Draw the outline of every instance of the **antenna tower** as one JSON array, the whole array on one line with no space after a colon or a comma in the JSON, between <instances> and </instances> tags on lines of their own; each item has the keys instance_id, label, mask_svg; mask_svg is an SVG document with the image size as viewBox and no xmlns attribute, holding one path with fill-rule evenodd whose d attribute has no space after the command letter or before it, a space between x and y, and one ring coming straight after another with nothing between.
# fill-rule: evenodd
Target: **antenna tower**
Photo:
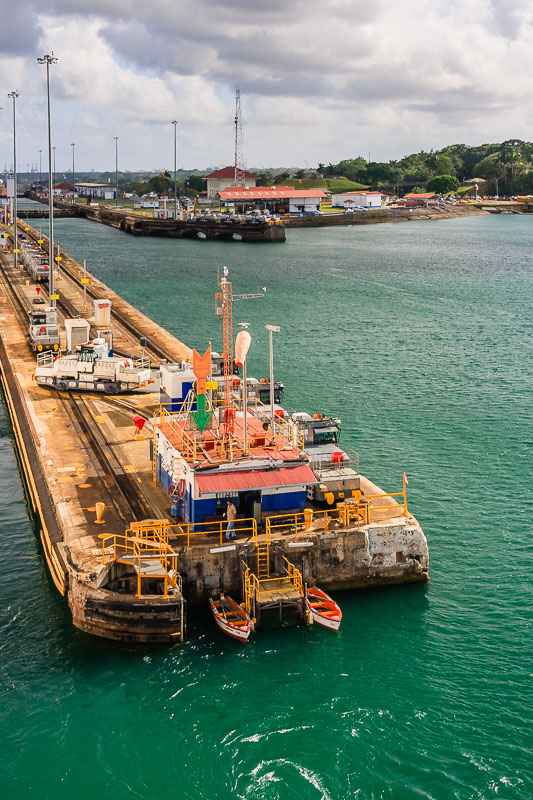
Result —
<instances>
[{"instance_id":1,"label":"antenna tower","mask_svg":"<svg viewBox=\"0 0 533 800\"><path fill-rule=\"evenodd\" d=\"M235 145L234 168L234 187L245 187L245 176L243 152L243 136L241 110L240 90L237 86L235 96L235 118L234 122L235 128Z\"/></svg>"}]
</instances>

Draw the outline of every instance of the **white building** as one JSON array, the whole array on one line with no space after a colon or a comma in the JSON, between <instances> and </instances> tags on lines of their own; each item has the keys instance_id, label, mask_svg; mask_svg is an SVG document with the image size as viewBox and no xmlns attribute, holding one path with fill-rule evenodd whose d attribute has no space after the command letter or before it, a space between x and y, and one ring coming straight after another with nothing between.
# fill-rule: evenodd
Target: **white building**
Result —
<instances>
[{"instance_id":1,"label":"white building","mask_svg":"<svg viewBox=\"0 0 533 800\"><path fill-rule=\"evenodd\" d=\"M235 186L235 167L225 167L207 175L203 178L207 181L207 195L208 199L215 199L219 192L230 187ZM246 188L255 187L258 179L257 175L245 171L244 176Z\"/></svg>"},{"instance_id":2,"label":"white building","mask_svg":"<svg viewBox=\"0 0 533 800\"><path fill-rule=\"evenodd\" d=\"M353 191L332 195L332 207L348 209L358 206L366 208L379 208L382 204L382 196L381 192L375 191Z\"/></svg>"},{"instance_id":3,"label":"white building","mask_svg":"<svg viewBox=\"0 0 533 800\"><path fill-rule=\"evenodd\" d=\"M115 199L115 187L111 187L109 183L75 183L75 189L80 197L87 197L92 199L109 200Z\"/></svg>"}]
</instances>

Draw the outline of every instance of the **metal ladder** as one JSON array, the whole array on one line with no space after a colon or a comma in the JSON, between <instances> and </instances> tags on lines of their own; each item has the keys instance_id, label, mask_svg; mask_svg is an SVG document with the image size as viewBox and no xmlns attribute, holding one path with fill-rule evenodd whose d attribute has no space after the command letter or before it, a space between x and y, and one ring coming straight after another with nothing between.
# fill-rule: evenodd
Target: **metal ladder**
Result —
<instances>
[{"instance_id":1,"label":"metal ladder","mask_svg":"<svg viewBox=\"0 0 533 800\"><path fill-rule=\"evenodd\" d=\"M256 543L257 563L257 576L260 581L269 578L270 574L269 544L268 542L267 542Z\"/></svg>"}]
</instances>

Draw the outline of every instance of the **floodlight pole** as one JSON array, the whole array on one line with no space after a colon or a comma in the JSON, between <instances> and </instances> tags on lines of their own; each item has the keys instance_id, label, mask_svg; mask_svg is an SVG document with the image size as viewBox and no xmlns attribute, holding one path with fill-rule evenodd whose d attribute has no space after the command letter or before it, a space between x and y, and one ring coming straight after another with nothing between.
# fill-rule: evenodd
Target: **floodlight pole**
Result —
<instances>
[{"instance_id":1,"label":"floodlight pole","mask_svg":"<svg viewBox=\"0 0 533 800\"><path fill-rule=\"evenodd\" d=\"M14 251L14 268L17 269L18 243L17 218L17 184L16 151L16 100L20 95L16 89L8 94L8 97L13 100L13 149L14 159L13 182L14 186L13 191L13 207L14 243L13 249Z\"/></svg>"},{"instance_id":2,"label":"floodlight pole","mask_svg":"<svg viewBox=\"0 0 533 800\"><path fill-rule=\"evenodd\" d=\"M119 136L114 136L115 144L115 160L116 182L116 199L115 206L118 207L118 142Z\"/></svg>"},{"instance_id":3,"label":"floodlight pole","mask_svg":"<svg viewBox=\"0 0 533 800\"><path fill-rule=\"evenodd\" d=\"M47 80L48 135L48 151L49 173L49 249L49 288L50 304L54 309L56 304L55 297L55 271L54 248L53 213L53 185L52 162L52 144L51 123L50 100L50 83L49 70L50 64L57 63L58 59L54 57L53 52L37 59L38 63L42 64L46 64Z\"/></svg>"},{"instance_id":4,"label":"floodlight pole","mask_svg":"<svg viewBox=\"0 0 533 800\"><path fill-rule=\"evenodd\" d=\"M72 200L74 204L75 179L75 143L73 142L71 143L72 151L72 187L73 185Z\"/></svg>"},{"instance_id":5,"label":"floodlight pole","mask_svg":"<svg viewBox=\"0 0 533 800\"><path fill-rule=\"evenodd\" d=\"M247 354L245 354L243 361L243 419L244 441L244 455L248 456L248 437L247 414L248 399L247 376ZM250 324L243 322L238 324L243 331L247 330Z\"/></svg>"},{"instance_id":6,"label":"floodlight pole","mask_svg":"<svg viewBox=\"0 0 533 800\"><path fill-rule=\"evenodd\" d=\"M278 326L268 324L265 326L269 333L269 349L270 371L269 379L270 381L270 402L271 424L272 438L275 435L274 426L275 417L274 412L274 370L273 347L273 332L280 333L280 327Z\"/></svg>"},{"instance_id":7,"label":"floodlight pole","mask_svg":"<svg viewBox=\"0 0 533 800\"><path fill-rule=\"evenodd\" d=\"M173 120L172 123L174 127L174 219L178 218L177 217L177 125L179 124L177 120Z\"/></svg>"}]
</instances>

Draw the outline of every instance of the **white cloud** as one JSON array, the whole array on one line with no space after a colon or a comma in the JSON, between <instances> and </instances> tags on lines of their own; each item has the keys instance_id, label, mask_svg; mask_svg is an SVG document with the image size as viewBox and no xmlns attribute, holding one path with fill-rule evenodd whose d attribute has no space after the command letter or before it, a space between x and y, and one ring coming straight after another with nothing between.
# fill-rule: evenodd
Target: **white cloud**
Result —
<instances>
[{"instance_id":1,"label":"white cloud","mask_svg":"<svg viewBox=\"0 0 533 800\"><path fill-rule=\"evenodd\" d=\"M233 0L153 0L147 4L130 0L78 0L43 0L39 6L20 0L18 19L27 19L26 37L12 35L0 61L0 81L11 88L18 80L27 118L31 115L37 123L22 135L22 146L36 152L42 144L42 68L36 65L35 56L52 47L61 60L53 69L55 136L58 151L68 153L68 143L75 138L92 165L112 167L112 136L120 135L122 155L131 168L171 162L172 142L168 126L173 117L180 119L181 164L192 167L232 161L232 94L236 81L241 85L246 135L245 157L248 164L314 163L373 152L373 157L388 159L409 152L459 141L473 143L514 137L529 138L533 119L529 98L532 88L530 63L533 41L533 8L524 0L402 0L272 0L268 3Z\"/></svg>"}]
</instances>

